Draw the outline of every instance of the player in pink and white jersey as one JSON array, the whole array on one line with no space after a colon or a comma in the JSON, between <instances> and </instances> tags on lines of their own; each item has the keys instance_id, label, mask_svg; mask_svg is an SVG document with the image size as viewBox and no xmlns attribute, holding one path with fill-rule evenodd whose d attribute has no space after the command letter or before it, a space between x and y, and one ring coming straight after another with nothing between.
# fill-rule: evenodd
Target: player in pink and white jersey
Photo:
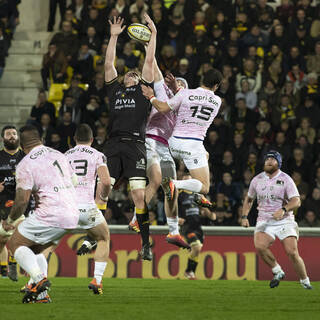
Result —
<instances>
[{"instance_id":1,"label":"player in pink and white jersey","mask_svg":"<svg viewBox=\"0 0 320 320\"><path fill-rule=\"evenodd\" d=\"M174 111L164 114L159 112L153 106L149 117L146 129L146 142L145 142L147 153L147 175L149 182L146 188L146 193L145 200L148 205L161 184L162 177L176 177L176 170L174 161L169 150L168 141L172 134L176 121L176 115ZM177 192L172 200L165 199L165 212L169 229L169 233L165 241L183 248L189 248L189 246L184 240L179 232L178 219ZM157 64L156 58L154 60L154 92L158 99L166 101L174 95L168 87L165 82L162 74ZM136 214L129 225L129 228L139 233L139 227L136 220ZM180 88L187 88L188 85L184 78L178 78Z\"/></svg>"},{"instance_id":2,"label":"player in pink and white jersey","mask_svg":"<svg viewBox=\"0 0 320 320\"><path fill-rule=\"evenodd\" d=\"M264 261L272 270L274 276L270 283L271 288L277 287L285 275L281 267L277 262L273 254L269 249L277 237L282 243L285 250L293 265L300 280L301 285L306 289L312 289L305 267L304 262L300 256L298 250L297 241L299 236L297 223L294 220L293 211L301 206L300 195L294 182L290 176L280 170L282 162L280 153L271 150L265 156L264 171L253 178L250 184L247 196L244 201L243 207L242 226L249 227L248 215L252 206L255 197L258 203L258 217L254 237L254 241L255 247L258 253Z\"/></svg>"},{"instance_id":3,"label":"player in pink and white jersey","mask_svg":"<svg viewBox=\"0 0 320 320\"><path fill-rule=\"evenodd\" d=\"M14 228L14 223L25 211L29 201L31 193L35 194L39 200L38 206L23 222L18 225L8 243L8 247L21 267L30 275L33 281L34 285L25 295L23 299L23 303L35 302L40 294L44 292L50 287L50 283L47 278L47 261L43 254L36 254L51 245L58 240L67 232L77 227L79 216L75 191L73 184L74 182L72 169L65 156L61 153L53 149L44 146L41 141L39 133L35 127L31 126L25 126L20 130L21 134L21 145L26 155L16 168L16 195L14 203L9 215L8 219L3 221L2 225L5 230L9 230ZM34 251L30 250L31 246Z\"/></svg>"},{"instance_id":4,"label":"player in pink and white jersey","mask_svg":"<svg viewBox=\"0 0 320 320\"><path fill-rule=\"evenodd\" d=\"M204 194L208 194L210 182L207 155L203 142L207 130L218 113L221 103L221 98L213 94L219 86L222 79L221 73L217 70L213 69L204 74L201 87L194 89L187 89L181 90L172 98L167 102L160 101L154 97L153 90L149 87L144 86L143 91L144 95L149 98L153 106L161 113L166 113L172 110L177 113L176 123L171 137L169 141L170 150L174 158L183 160L190 173L192 179L186 180L169 180L167 186L165 186L167 198L172 199L175 187L181 189Z\"/></svg>"},{"instance_id":5,"label":"player in pink and white jersey","mask_svg":"<svg viewBox=\"0 0 320 320\"><path fill-rule=\"evenodd\" d=\"M110 239L110 235L108 226L101 212L96 206L94 192L97 176L99 179L99 183L97 187L97 203L101 202L106 203L111 187L110 177L106 162L106 158L104 154L91 147L93 140L93 134L91 128L86 124L80 124L75 133L76 146L66 152L66 156L76 173L78 178L78 183L75 187L78 207L80 216L79 219L78 229L82 230L86 230L88 234L93 240L97 241L97 247L94 258L95 262L94 273L94 278L89 285L89 289L93 290L94 294L102 294L102 277L106 267L109 255Z\"/></svg>"}]
</instances>

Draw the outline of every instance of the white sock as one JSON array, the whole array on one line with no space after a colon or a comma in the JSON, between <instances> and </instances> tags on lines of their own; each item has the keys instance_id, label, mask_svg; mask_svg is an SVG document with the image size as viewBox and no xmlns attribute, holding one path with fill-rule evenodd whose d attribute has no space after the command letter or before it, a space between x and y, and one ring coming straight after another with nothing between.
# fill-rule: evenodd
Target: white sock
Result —
<instances>
[{"instance_id":1,"label":"white sock","mask_svg":"<svg viewBox=\"0 0 320 320\"><path fill-rule=\"evenodd\" d=\"M101 283L103 274L104 274L105 269L107 265L107 262L95 262L94 274L94 278L95 278L98 285Z\"/></svg>"},{"instance_id":2,"label":"white sock","mask_svg":"<svg viewBox=\"0 0 320 320\"><path fill-rule=\"evenodd\" d=\"M196 179L189 179L185 180L172 180L174 183L177 189L182 189L194 192L200 192L203 184L198 180Z\"/></svg>"},{"instance_id":3,"label":"white sock","mask_svg":"<svg viewBox=\"0 0 320 320\"><path fill-rule=\"evenodd\" d=\"M272 268L273 275L274 274L276 274L280 272L284 272L283 271L280 265L278 263L276 266Z\"/></svg>"},{"instance_id":4,"label":"white sock","mask_svg":"<svg viewBox=\"0 0 320 320\"><path fill-rule=\"evenodd\" d=\"M167 222L169 229L169 234L173 235L177 235L179 234L178 223L178 217L176 216L175 218L169 217L167 217Z\"/></svg>"},{"instance_id":5,"label":"white sock","mask_svg":"<svg viewBox=\"0 0 320 320\"><path fill-rule=\"evenodd\" d=\"M37 256L36 254L38 264L42 273L43 273L44 277L47 277L48 269L48 264L46 259L44 255L42 254L38 254Z\"/></svg>"},{"instance_id":6,"label":"white sock","mask_svg":"<svg viewBox=\"0 0 320 320\"><path fill-rule=\"evenodd\" d=\"M136 216L136 209L134 206L134 214L132 219L131 222L133 225L135 223L137 219Z\"/></svg>"},{"instance_id":7,"label":"white sock","mask_svg":"<svg viewBox=\"0 0 320 320\"><path fill-rule=\"evenodd\" d=\"M306 279L300 279L300 283L303 284L305 284L310 285L310 281L308 276Z\"/></svg>"},{"instance_id":8,"label":"white sock","mask_svg":"<svg viewBox=\"0 0 320 320\"><path fill-rule=\"evenodd\" d=\"M38 264L36 255L34 254L32 250L25 246L20 246L15 252L14 256L18 263L30 276L33 280L34 282L38 282L43 279L43 275L40 268Z\"/></svg>"}]
</instances>

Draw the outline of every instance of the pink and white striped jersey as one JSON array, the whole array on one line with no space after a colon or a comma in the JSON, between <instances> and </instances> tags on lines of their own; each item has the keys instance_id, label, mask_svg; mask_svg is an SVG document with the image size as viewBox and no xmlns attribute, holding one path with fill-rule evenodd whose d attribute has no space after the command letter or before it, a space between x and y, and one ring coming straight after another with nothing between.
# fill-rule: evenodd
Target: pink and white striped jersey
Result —
<instances>
[{"instance_id":1,"label":"pink and white striped jersey","mask_svg":"<svg viewBox=\"0 0 320 320\"><path fill-rule=\"evenodd\" d=\"M193 89L182 89L172 98L167 103L172 110L177 112L177 117L175 126L172 135L178 137L183 137L194 138L202 140L204 139L207 131L212 122L218 113L221 103L221 99L211 91L200 87Z\"/></svg>"},{"instance_id":2,"label":"pink and white striped jersey","mask_svg":"<svg viewBox=\"0 0 320 320\"><path fill-rule=\"evenodd\" d=\"M76 198L76 193L72 181L72 177L73 171L65 156L60 152L42 145L32 149L21 161L18 165L16 171L16 189L20 188L24 190L32 190L39 198L39 204L34 213L38 220L49 226L67 229L73 229L77 226L79 218L79 213Z\"/></svg>"},{"instance_id":3,"label":"pink and white striped jersey","mask_svg":"<svg viewBox=\"0 0 320 320\"><path fill-rule=\"evenodd\" d=\"M160 142L166 141L167 142L171 136L176 122L176 114L172 111L165 114L158 112L156 108L152 107L149 117L146 129L146 134L150 136L154 136L163 138ZM154 89L155 95L158 100L162 101L167 102L173 95L169 88L166 85L163 79L155 83L154 84Z\"/></svg>"},{"instance_id":4,"label":"pink and white striped jersey","mask_svg":"<svg viewBox=\"0 0 320 320\"><path fill-rule=\"evenodd\" d=\"M286 205L291 198L300 196L296 186L294 182L291 177L287 174L279 170L279 173L277 175L270 179L267 174L263 172L254 177L250 184L248 192L248 197L253 199L257 198L258 206L258 217L257 221L265 221L273 219L272 214ZM294 220L294 216L292 211L285 213L284 218L290 220Z\"/></svg>"},{"instance_id":5,"label":"pink and white striped jersey","mask_svg":"<svg viewBox=\"0 0 320 320\"><path fill-rule=\"evenodd\" d=\"M106 166L106 159L105 155L90 146L80 144L75 147L67 151L65 154L70 163L78 177L78 183L76 187L76 192L77 200L78 204L95 204L95 199L94 194L95 186L97 175L97 169L101 166Z\"/></svg>"}]
</instances>

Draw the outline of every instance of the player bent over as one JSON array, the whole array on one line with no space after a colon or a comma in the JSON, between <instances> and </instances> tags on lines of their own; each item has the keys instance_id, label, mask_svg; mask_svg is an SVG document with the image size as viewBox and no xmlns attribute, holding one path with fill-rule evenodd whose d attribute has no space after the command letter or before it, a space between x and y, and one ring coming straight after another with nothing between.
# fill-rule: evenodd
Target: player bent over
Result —
<instances>
[{"instance_id":1,"label":"player bent over","mask_svg":"<svg viewBox=\"0 0 320 320\"><path fill-rule=\"evenodd\" d=\"M293 264L295 270L300 280L301 285L306 289L312 289L306 270L304 262L300 256L298 250L297 241L299 237L297 224L294 220L293 210L297 209L301 205L299 193L295 184L291 177L280 170L282 162L282 158L279 152L270 150L265 156L264 171L253 178L250 184L247 196L244 201L243 207L242 226L249 227L249 222L247 218L255 198L257 198L258 206L258 217L254 237L254 244L258 253L263 260L272 270L274 276L270 283L271 288L277 287L281 281L285 276L284 272L269 248L274 242L276 237L281 241L286 253Z\"/></svg>"},{"instance_id":2,"label":"player bent over","mask_svg":"<svg viewBox=\"0 0 320 320\"><path fill-rule=\"evenodd\" d=\"M110 178L108 169L106 163L106 156L90 146L93 141L93 134L91 128L86 124L80 124L76 131L75 136L76 146L66 152L66 156L78 177L78 183L75 188L79 212L79 222L77 230L86 230L89 236L97 242L97 246L94 258L95 262L94 273L94 278L88 286L95 294L102 294L102 277L106 267L109 255L110 235L108 226L100 210L97 208L94 197L95 185L98 176L99 182L97 189L97 199L105 203L110 191Z\"/></svg>"},{"instance_id":3,"label":"player bent over","mask_svg":"<svg viewBox=\"0 0 320 320\"><path fill-rule=\"evenodd\" d=\"M222 74L217 70L213 69L204 74L201 87L194 89L180 89L176 95L166 102L162 102L154 97L154 92L150 87L142 86L143 92L157 110L162 113L173 111L177 113L176 123L174 127L172 135L169 141L170 150L174 158L183 160L192 178L188 180L169 180L165 186L166 191L166 195L170 200L173 196L175 187L178 189L182 189L197 193L208 194L210 183L208 162L206 150L203 145L203 141L206 134L207 130L218 113L221 103L221 98L214 94L221 82L222 78Z\"/></svg>"},{"instance_id":4,"label":"player bent over","mask_svg":"<svg viewBox=\"0 0 320 320\"><path fill-rule=\"evenodd\" d=\"M79 218L79 212L77 208L72 168L63 154L42 144L38 130L32 126L26 126L20 129L21 145L26 155L16 168L16 194L14 204L7 219L2 222L3 229L7 231L14 228L13 223L25 212L31 193L34 192L39 198L39 205L25 220L18 225L8 243L9 248L19 264L31 277L33 281L33 287L26 292L23 298L22 303L51 302L47 292L51 284L47 278L47 261L43 254L37 254L58 240L69 231L76 228Z\"/></svg>"}]
</instances>

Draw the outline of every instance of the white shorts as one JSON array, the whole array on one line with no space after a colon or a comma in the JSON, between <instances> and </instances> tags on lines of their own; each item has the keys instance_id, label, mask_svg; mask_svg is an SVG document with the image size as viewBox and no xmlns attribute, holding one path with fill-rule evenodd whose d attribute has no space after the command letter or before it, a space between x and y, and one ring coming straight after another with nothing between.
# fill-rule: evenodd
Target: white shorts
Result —
<instances>
[{"instance_id":1,"label":"white shorts","mask_svg":"<svg viewBox=\"0 0 320 320\"><path fill-rule=\"evenodd\" d=\"M21 235L30 240L38 244L44 245L52 242L53 243L57 244L58 242L69 230L56 227L49 226L38 220L35 214L31 213L25 220L18 225L18 230Z\"/></svg>"},{"instance_id":2,"label":"white shorts","mask_svg":"<svg viewBox=\"0 0 320 320\"><path fill-rule=\"evenodd\" d=\"M282 221L277 221L273 220L265 221L258 222L255 229L255 233L259 232L263 232L268 234L269 235L275 240L276 236L281 241L290 236L293 236L297 238L298 241L299 237L299 233L298 226L296 222L292 220L286 220L286 219Z\"/></svg>"},{"instance_id":3,"label":"white shorts","mask_svg":"<svg viewBox=\"0 0 320 320\"><path fill-rule=\"evenodd\" d=\"M96 206L95 204L80 204L79 206L78 204L79 214L79 221L76 230L83 230L90 229L104 222L105 220L101 212Z\"/></svg>"},{"instance_id":4,"label":"white shorts","mask_svg":"<svg viewBox=\"0 0 320 320\"><path fill-rule=\"evenodd\" d=\"M147 137L145 142L147 153L147 170L154 164L158 164L161 169L163 177L167 177L176 178L176 168L175 163L168 147L162 143L154 139Z\"/></svg>"},{"instance_id":5,"label":"white shorts","mask_svg":"<svg viewBox=\"0 0 320 320\"><path fill-rule=\"evenodd\" d=\"M172 156L176 159L183 160L184 163L189 170L196 169L208 166L207 153L203 145L203 141L191 139L181 138L176 138L172 136L169 140L169 145Z\"/></svg>"}]
</instances>

